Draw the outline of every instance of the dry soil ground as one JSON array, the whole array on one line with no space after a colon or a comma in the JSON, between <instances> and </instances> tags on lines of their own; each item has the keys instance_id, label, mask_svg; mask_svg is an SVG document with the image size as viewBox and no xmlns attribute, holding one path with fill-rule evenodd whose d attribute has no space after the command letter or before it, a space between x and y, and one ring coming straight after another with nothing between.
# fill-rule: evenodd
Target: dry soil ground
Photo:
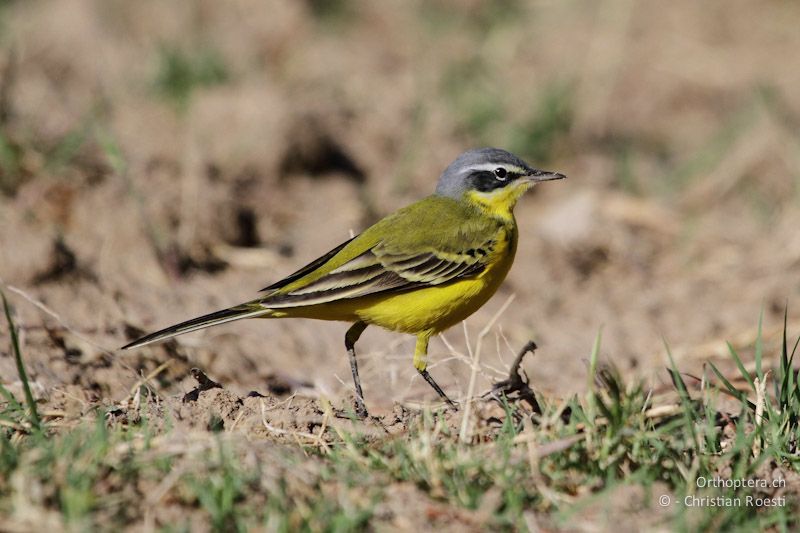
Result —
<instances>
[{"instance_id":1,"label":"dry soil ground","mask_svg":"<svg viewBox=\"0 0 800 533\"><path fill-rule=\"evenodd\" d=\"M601 362L613 363L627 377L658 386L668 383L666 341L680 369L698 374L707 359L729 369L724 340L732 341L749 363L762 310L767 354L774 355L788 301L790 333L800 329L800 69L796 68L800 6L790 2L608 2L423 1L405 2L138 2L76 1L0 2L0 281L13 306L34 393L67 426L101 406L113 417L140 416L143 390L165 402L151 413L205 430L211 414L250 439L286 442L296 433L315 435L327 415L349 404L351 386L343 339L345 324L302 321L244 321L123 354L118 347L145 331L249 299L261 288L324 252L386 213L430 193L440 170L465 148L490 144L512 149L537 165L566 173L570 179L541 186L516 208L521 234L517 261L504 287L484 309L431 345L432 372L451 395L464 400L476 338L513 294L513 300L484 338L477 394L505 375L517 349L533 338L540 350L524 363L536 391L554 401L585 391L592 343L602 328ZM411 366L413 339L369 329L360 342L362 378L368 404L381 421L371 431L403 432L419 406L437 399ZM0 383L20 392L5 326L0 329ZM194 366L222 385L187 403L181 398L195 388ZM413 500L414 487L397 488Z\"/></svg>"}]
</instances>

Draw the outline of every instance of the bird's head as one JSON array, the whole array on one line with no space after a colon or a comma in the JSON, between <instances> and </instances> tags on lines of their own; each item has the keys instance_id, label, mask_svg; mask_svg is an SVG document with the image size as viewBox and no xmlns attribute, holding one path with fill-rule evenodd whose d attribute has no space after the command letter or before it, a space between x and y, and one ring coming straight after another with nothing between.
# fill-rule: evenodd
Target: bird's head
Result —
<instances>
[{"instance_id":1,"label":"bird's head","mask_svg":"<svg viewBox=\"0 0 800 533\"><path fill-rule=\"evenodd\" d=\"M509 215L520 196L539 182L566 178L563 174L535 169L510 152L495 148L480 148L464 152L447 167L438 180L436 194L479 205L500 216Z\"/></svg>"}]
</instances>

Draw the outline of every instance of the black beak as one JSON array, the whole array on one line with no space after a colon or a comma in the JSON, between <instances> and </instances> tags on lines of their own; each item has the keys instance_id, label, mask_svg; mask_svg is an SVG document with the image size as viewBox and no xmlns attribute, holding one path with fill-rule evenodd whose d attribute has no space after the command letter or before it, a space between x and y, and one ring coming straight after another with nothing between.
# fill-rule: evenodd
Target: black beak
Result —
<instances>
[{"instance_id":1,"label":"black beak","mask_svg":"<svg viewBox=\"0 0 800 533\"><path fill-rule=\"evenodd\" d=\"M566 179L566 175L556 172L532 169L532 171L528 173L529 180L535 182L548 181L553 180Z\"/></svg>"}]
</instances>

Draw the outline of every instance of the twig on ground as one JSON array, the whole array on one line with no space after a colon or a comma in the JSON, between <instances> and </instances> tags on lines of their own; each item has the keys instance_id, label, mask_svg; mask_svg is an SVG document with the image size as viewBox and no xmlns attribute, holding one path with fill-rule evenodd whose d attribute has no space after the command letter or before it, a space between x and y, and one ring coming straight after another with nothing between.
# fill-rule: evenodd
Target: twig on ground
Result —
<instances>
[{"instance_id":1,"label":"twig on ground","mask_svg":"<svg viewBox=\"0 0 800 533\"><path fill-rule=\"evenodd\" d=\"M302 447L303 445L299 438L309 439L315 445L327 453L329 449L328 443L324 439L324 434L327 424L327 417L323 418L322 429L318 435L297 431L291 431L276 427L267 422L266 416L267 410L263 399L260 399L261 415L262 424L267 431L275 435L288 436L293 437L298 445Z\"/></svg>"},{"instance_id":2,"label":"twig on ground","mask_svg":"<svg viewBox=\"0 0 800 533\"><path fill-rule=\"evenodd\" d=\"M769 375L769 371L767 371L762 380L757 377L754 380L754 384L756 392L755 426L759 429L763 422L766 398L766 383ZM759 458L761 451L761 438L754 438L753 447L753 454L755 458Z\"/></svg>"},{"instance_id":3,"label":"twig on ground","mask_svg":"<svg viewBox=\"0 0 800 533\"><path fill-rule=\"evenodd\" d=\"M524 356L528 353L535 354L537 346L533 341L529 341L517 355L509 371L509 375L508 379L495 383L490 391L486 395L491 395L496 398L498 393L502 393L508 397L517 392L519 400L526 401L537 415L542 413L534 392L530 387L528 378L521 366Z\"/></svg>"},{"instance_id":4,"label":"twig on ground","mask_svg":"<svg viewBox=\"0 0 800 533\"><path fill-rule=\"evenodd\" d=\"M514 300L516 295L512 294L495 314L481 331L478 336L474 353L472 360L472 368L466 397L464 401L464 409L462 417L461 428L459 434L459 439L462 443L466 443L469 439L469 423L472 406L472 399L475 389L477 374L480 369L480 363L481 351L483 340L493 327L496 322Z\"/></svg>"},{"instance_id":5,"label":"twig on ground","mask_svg":"<svg viewBox=\"0 0 800 533\"><path fill-rule=\"evenodd\" d=\"M197 400L202 392L216 388L224 388L219 383L215 382L209 378L198 368L193 368L189 371L193 377L198 383L198 387L185 394L182 400L184 403Z\"/></svg>"},{"instance_id":6,"label":"twig on ground","mask_svg":"<svg viewBox=\"0 0 800 533\"><path fill-rule=\"evenodd\" d=\"M72 334L76 337L100 350L106 355L113 356L113 351L101 345L85 336L67 323L59 314L51 309L46 305L23 290L15 286L7 284L0 278L0 285L4 286L10 291L20 296L39 309L57 321L64 329Z\"/></svg>"},{"instance_id":7,"label":"twig on ground","mask_svg":"<svg viewBox=\"0 0 800 533\"><path fill-rule=\"evenodd\" d=\"M653 407L644 411L644 416L649 419L660 418L677 415L683 412L683 407L677 403L672 405L665 405Z\"/></svg>"},{"instance_id":8,"label":"twig on ground","mask_svg":"<svg viewBox=\"0 0 800 533\"><path fill-rule=\"evenodd\" d=\"M262 407L263 410L269 411L273 410L286 404L286 409L290 406L295 397L296 397L297 393L296 392L284 400L281 401L268 408Z\"/></svg>"},{"instance_id":9,"label":"twig on ground","mask_svg":"<svg viewBox=\"0 0 800 533\"><path fill-rule=\"evenodd\" d=\"M138 391L141 386L147 383L158 375L162 372L172 364L173 360L170 359L164 362L148 374L140 379L131 387L128 395L123 399L121 403L125 403Z\"/></svg>"},{"instance_id":10,"label":"twig on ground","mask_svg":"<svg viewBox=\"0 0 800 533\"><path fill-rule=\"evenodd\" d=\"M245 414L245 410L240 408L239 413L230 426L230 427L226 428L226 432L232 433Z\"/></svg>"},{"instance_id":11,"label":"twig on ground","mask_svg":"<svg viewBox=\"0 0 800 533\"><path fill-rule=\"evenodd\" d=\"M522 443L527 445L528 458L531 476L539 491L542 495L554 503L562 502L565 499L549 488L548 484L542 475L539 467L541 459L547 456L567 449L582 439L581 435L575 435L539 446L535 445L535 434L532 422L529 418L525 418L523 422L524 426L524 432L513 441L517 444L517 438Z\"/></svg>"},{"instance_id":12,"label":"twig on ground","mask_svg":"<svg viewBox=\"0 0 800 533\"><path fill-rule=\"evenodd\" d=\"M171 468L169 473L164 477L155 489L151 492L144 502L146 506L144 516L145 530L155 531L154 513L153 511L156 506L176 484L186 472L189 461L183 459L177 467Z\"/></svg>"},{"instance_id":13,"label":"twig on ground","mask_svg":"<svg viewBox=\"0 0 800 533\"><path fill-rule=\"evenodd\" d=\"M18 423L13 421L0 418L0 427L7 427L19 432L26 432L30 430L29 424L24 424Z\"/></svg>"}]
</instances>

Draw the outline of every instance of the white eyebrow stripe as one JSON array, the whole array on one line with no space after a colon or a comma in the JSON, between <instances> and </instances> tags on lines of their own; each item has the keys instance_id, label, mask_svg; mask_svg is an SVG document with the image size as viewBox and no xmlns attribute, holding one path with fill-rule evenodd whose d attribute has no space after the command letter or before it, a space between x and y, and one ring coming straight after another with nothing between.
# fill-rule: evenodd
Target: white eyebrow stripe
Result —
<instances>
[{"instance_id":1,"label":"white eyebrow stripe","mask_svg":"<svg viewBox=\"0 0 800 533\"><path fill-rule=\"evenodd\" d=\"M469 170L478 171L493 171L497 168L501 167L506 169L508 173L519 174L526 174L527 170L512 164L502 163L484 163L479 165L471 166Z\"/></svg>"}]
</instances>

